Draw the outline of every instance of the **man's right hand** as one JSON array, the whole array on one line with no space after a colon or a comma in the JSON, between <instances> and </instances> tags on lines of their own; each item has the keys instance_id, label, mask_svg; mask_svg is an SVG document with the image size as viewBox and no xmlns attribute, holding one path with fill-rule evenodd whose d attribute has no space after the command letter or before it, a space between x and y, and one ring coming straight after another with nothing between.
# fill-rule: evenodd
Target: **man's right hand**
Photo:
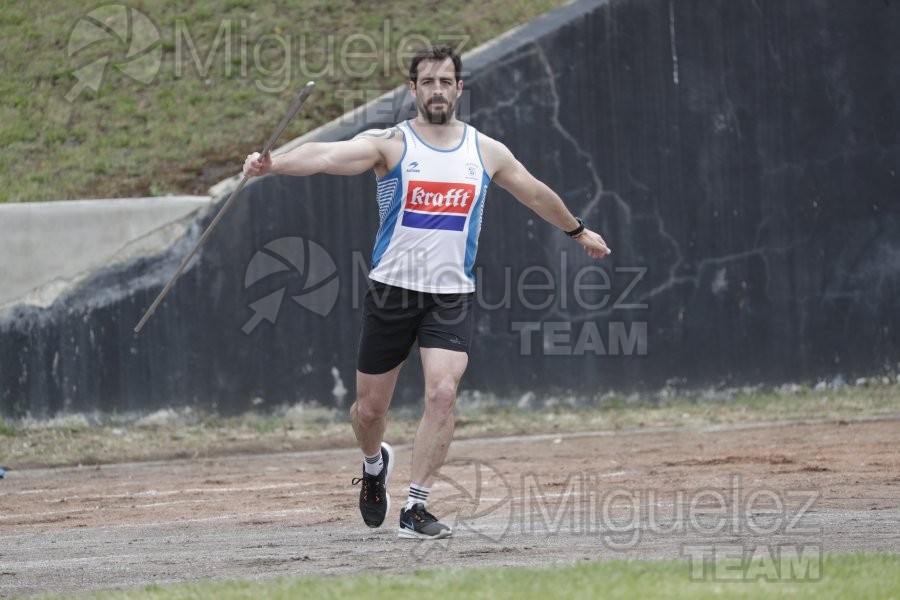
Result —
<instances>
[{"instance_id":1,"label":"man's right hand","mask_svg":"<svg viewBox=\"0 0 900 600\"><path fill-rule=\"evenodd\" d=\"M271 152L267 152L265 156L261 156L259 152L255 152L247 156L243 166L243 174L248 177L262 176L272 171L272 161Z\"/></svg>"}]
</instances>

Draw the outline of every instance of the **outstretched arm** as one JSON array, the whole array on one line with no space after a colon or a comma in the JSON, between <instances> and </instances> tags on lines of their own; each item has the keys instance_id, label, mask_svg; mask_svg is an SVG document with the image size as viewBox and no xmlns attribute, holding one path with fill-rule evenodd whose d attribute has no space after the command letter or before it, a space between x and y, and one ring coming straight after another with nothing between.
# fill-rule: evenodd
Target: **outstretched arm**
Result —
<instances>
[{"instance_id":1,"label":"outstretched arm","mask_svg":"<svg viewBox=\"0 0 900 600\"><path fill-rule=\"evenodd\" d=\"M537 214L546 221L564 231L573 231L579 227L579 222L566 207L561 198L545 184L533 176L513 155L503 143L481 136L484 141L485 156L494 168L492 180L509 192L519 201ZM602 258L611 253L602 236L586 228L581 233L573 238L582 245L592 258Z\"/></svg>"},{"instance_id":2,"label":"outstretched arm","mask_svg":"<svg viewBox=\"0 0 900 600\"><path fill-rule=\"evenodd\" d=\"M382 162L382 156L374 138L361 135L349 141L329 142L312 142L304 144L282 155L273 157L268 153L262 157L257 151L247 156L243 169L244 175L251 177L273 173L302 176L323 173L338 175L356 175L374 168Z\"/></svg>"}]
</instances>

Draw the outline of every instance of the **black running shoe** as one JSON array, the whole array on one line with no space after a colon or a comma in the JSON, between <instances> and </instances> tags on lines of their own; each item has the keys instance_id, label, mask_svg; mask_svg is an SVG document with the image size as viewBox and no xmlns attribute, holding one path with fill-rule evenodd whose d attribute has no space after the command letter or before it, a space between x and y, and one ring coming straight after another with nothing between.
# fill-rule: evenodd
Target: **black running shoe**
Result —
<instances>
[{"instance_id":1,"label":"black running shoe","mask_svg":"<svg viewBox=\"0 0 900 600\"><path fill-rule=\"evenodd\" d=\"M380 527L383 523L386 515L390 509L390 496L387 490L388 482L394 466L394 454L390 445L384 442L380 445L384 465L379 475L368 475L363 467L363 477L352 479L352 485L363 484L360 492L359 507L365 524L373 528Z\"/></svg>"},{"instance_id":2,"label":"black running shoe","mask_svg":"<svg viewBox=\"0 0 900 600\"><path fill-rule=\"evenodd\" d=\"M424 504L418 503L408 510L402 509L400 515L400 525L398 535L400 538L423 539L439 539L451 536L452 532L451 528L441 523L431 514L425 510Z\"/></svg>"}]
</instances>

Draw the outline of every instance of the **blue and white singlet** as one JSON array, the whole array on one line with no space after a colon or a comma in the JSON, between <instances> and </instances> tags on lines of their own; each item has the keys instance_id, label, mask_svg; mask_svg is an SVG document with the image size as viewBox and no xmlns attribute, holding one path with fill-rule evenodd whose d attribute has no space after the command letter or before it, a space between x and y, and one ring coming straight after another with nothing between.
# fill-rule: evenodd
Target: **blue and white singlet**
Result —
<instances>
[{"instance_id":1,"label":"blue and white singlet","mask_svg":"<svg viewBox=\"0 0 900 600\"><path fill-rule=\"evenodd\" d=\"M477 130L465 123L461 141L454 149L442 150L431 147L418 136L408 122L398 124L404 135L405 151L398 164L388 173L377 181L377 199L379 207L380 224L373 251L370 278L376 281L417 291L435 293L467 293L475 290L475 280L472 272L481 225L484 202L490 178L485 171L479 148Z\"/></svg>"}]
</instances>

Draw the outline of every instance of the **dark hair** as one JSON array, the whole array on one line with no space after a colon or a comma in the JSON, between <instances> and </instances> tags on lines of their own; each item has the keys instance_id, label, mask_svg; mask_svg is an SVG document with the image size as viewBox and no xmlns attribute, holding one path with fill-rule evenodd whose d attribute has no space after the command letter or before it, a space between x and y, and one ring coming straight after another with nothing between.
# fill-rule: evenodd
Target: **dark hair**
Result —
<instances>
[{"instance_id":1,"label":"dark hair","mask_svg":"<svg viewBox=\"0 0 900 600\"><path fill-rule=\"evenodd\" d=\"M454 49L447 45L427 47L419 51L412 59L409 72L410 80L415 83L418 77L418 64L424 60L433 60L442 61L448 58L452 59L454 65L456 81L461 81L462 63L461 59Z\"/></svg>"}]
</instances>

